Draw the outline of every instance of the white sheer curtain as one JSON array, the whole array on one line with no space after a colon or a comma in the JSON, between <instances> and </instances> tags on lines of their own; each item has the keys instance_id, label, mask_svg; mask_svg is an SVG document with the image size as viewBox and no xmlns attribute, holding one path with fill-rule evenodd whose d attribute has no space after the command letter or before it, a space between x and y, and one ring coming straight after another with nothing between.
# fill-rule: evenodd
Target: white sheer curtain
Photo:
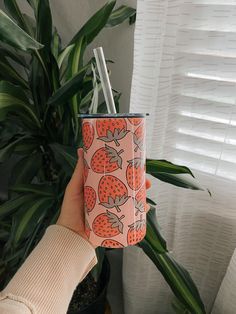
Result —
<instances>
[{"instance_id":1,"label":"white sheer curtain","mask_svg":"<svg viewBox=\"0 0 236 314\"><path fill-rule=\"evenodd\" d=\"M212 191L212 198L205 192L186 191L158 182L153 183L152 196L158 204L158 216L162 231L168 241L168 246L177 260L183 264L191 273L199 289L209 314L214 307L214 314L234 314L236 306L235 294L229 292L236 284L231 275L236 269L236 257L231 259L236 246L236 83L236 0L138 0L134 55L134 65L131 104L131 112L146 112L150 114L147 126L147 152L149 157L167 159L176 163L187 165L193 170L198 180ZM168 287L148 258L136 247L125 249L123 264L123 279L125 314L169 314L173 312L170 306L173 296ZM227 294L227 302L222 302Z\"/></svg>"}]
</instances>

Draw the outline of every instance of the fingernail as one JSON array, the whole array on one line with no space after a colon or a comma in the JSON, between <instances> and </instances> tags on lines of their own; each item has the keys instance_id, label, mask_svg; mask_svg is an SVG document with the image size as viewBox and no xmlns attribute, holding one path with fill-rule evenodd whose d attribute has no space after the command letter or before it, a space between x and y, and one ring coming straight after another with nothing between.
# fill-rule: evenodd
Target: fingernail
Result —
<instances>
[{"instance_id":1,"label":"fingernail","mask_svg":"<svg viewBox=\"0 0 236 314\"><path fill-rule=\"evenodd\" d=\"M82 157L83 153L83 149L82 148L78 148L77 151L78 158Z\"/></svg>"}]
</instances>

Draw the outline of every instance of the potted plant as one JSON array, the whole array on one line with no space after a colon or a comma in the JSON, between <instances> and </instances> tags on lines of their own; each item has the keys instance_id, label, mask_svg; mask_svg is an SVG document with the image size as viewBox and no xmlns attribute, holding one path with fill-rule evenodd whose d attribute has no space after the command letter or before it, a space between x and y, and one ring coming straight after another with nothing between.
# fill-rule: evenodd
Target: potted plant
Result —
<instances>
[{"instance_id":1,"label":"potted plant","mask_svg":"<svg viewBox=\"0 0 236 314\"><path fill-rule=\"evenodd\" d=\"M6 164L10 158L15 160L11 175L7 199L0 206L0 246L2 254L0 260L0 284L2 289L40 239L49 224L55 223L59 213L64 191L76 163L76 149L81 143L81 127L77 113L88 112L91 101L97 100L100 87L93 58L85 62L83 57L87 47L104 27L116 26L129 18L133 23L135 19L135 9L125 6L114 9L116 1L110 0L86 22L65 47L61 47L60 36L52 24L51 12L48 0L27 0L34 14L34 19L21 12L16 0L4 0L8 15L0 10L0 132L1 136L0 147L0 162ZM205 313L205 309L197 289L188 272L169 255L165 241L160 234L154 210L150 210L147 217L147 235L139 245L162 273L184 311L200 314ZM109 268L103 248L97 249L98 263L85 280L78 287L72 300L68 313L94 313L94 305L97 313L104 313L105 309L106 289L109 278ZM197 184L178 175L194 176L187 167L176 165L164 160L147 160L146 164L148 173L160 180L185 188L201 189ZM114 97L118 108L120 94L114 90ZM105 106L102 102L98 107L98 112L104 112ZM151 200L147 199L152 209L155 205Z\"/></svg>"}]
</instances>

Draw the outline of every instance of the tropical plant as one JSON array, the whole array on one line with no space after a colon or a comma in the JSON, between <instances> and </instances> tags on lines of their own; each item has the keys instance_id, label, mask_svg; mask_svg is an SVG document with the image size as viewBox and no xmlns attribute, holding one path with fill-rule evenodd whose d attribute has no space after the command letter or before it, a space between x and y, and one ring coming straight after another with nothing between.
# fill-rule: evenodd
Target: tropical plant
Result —
<instances>
[{"instance_id":1,"label":"tropical plant","mask_svg":"<svg viewBox=\"0 0 236 314\"><path fill-rule=\"evenodd\" d=\"M9 159L15 161L11 174L7 199L0 206L0 246L1 250L0 267L0 282L2 287L5 285L42 236L47 226L55 222L58 216L65 188L76 164L76 148L81 145L81 125L77 114L89 112L91 104L94 100L98 101L97 95L101 86L95 70L96 66L93 58L86 62L84 56L85 51L88 46L104 27L113 27L130 18L132 23L135 19L135 9L125 6L114 9L116 1L109 1L87 21L66 46L62 47L60 37L55 27L53 27L49 0L27 0L32 9L34 18L21 12L16 0L3 0L9 15L0 10L0 155L0 162L6 164ZM139 245L154 263L165 279L183 307L193 313L206 313L197 289L188 272L169 255L165 241L161 236L155 215L155 210L148 212L147 225L147 235ZM183 188L202 189L193 181L186 179L194 174L186 167L175 165L165 160L147 160L147 172L158 179ZM95 277L99 277L105 250L100 247L97 251L99 262L92 272ZM114 90L114 97L118 108L120 94ZM104 103L100 102L97 112L104 112ZM151 206L155 205L151 200L147 199Z\"/></svg>"}]
</instances>

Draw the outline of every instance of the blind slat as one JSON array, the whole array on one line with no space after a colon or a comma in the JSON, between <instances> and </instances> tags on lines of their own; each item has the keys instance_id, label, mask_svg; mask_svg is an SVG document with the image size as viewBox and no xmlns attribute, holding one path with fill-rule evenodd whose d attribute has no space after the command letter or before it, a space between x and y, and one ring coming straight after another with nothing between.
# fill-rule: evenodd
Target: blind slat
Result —
<instances>
[{"instance_id":1,"label":"blind slat","mask_svg":"<svg viewBox=\"0 0 236 314\"><path fill-rule=\"evenodd\" d=\"M236 17L236 0L190 0L185 0L181 8L181 16L176 39L176 47L174 55L174 63L171 84L170 101L171 105L168 114L168 132L165 138L165 157L169 155L174 162L185 164L197 170L231 179L236 180ZM166 80L165 75L159 82Z\"/></svg>"}]
</instances>

